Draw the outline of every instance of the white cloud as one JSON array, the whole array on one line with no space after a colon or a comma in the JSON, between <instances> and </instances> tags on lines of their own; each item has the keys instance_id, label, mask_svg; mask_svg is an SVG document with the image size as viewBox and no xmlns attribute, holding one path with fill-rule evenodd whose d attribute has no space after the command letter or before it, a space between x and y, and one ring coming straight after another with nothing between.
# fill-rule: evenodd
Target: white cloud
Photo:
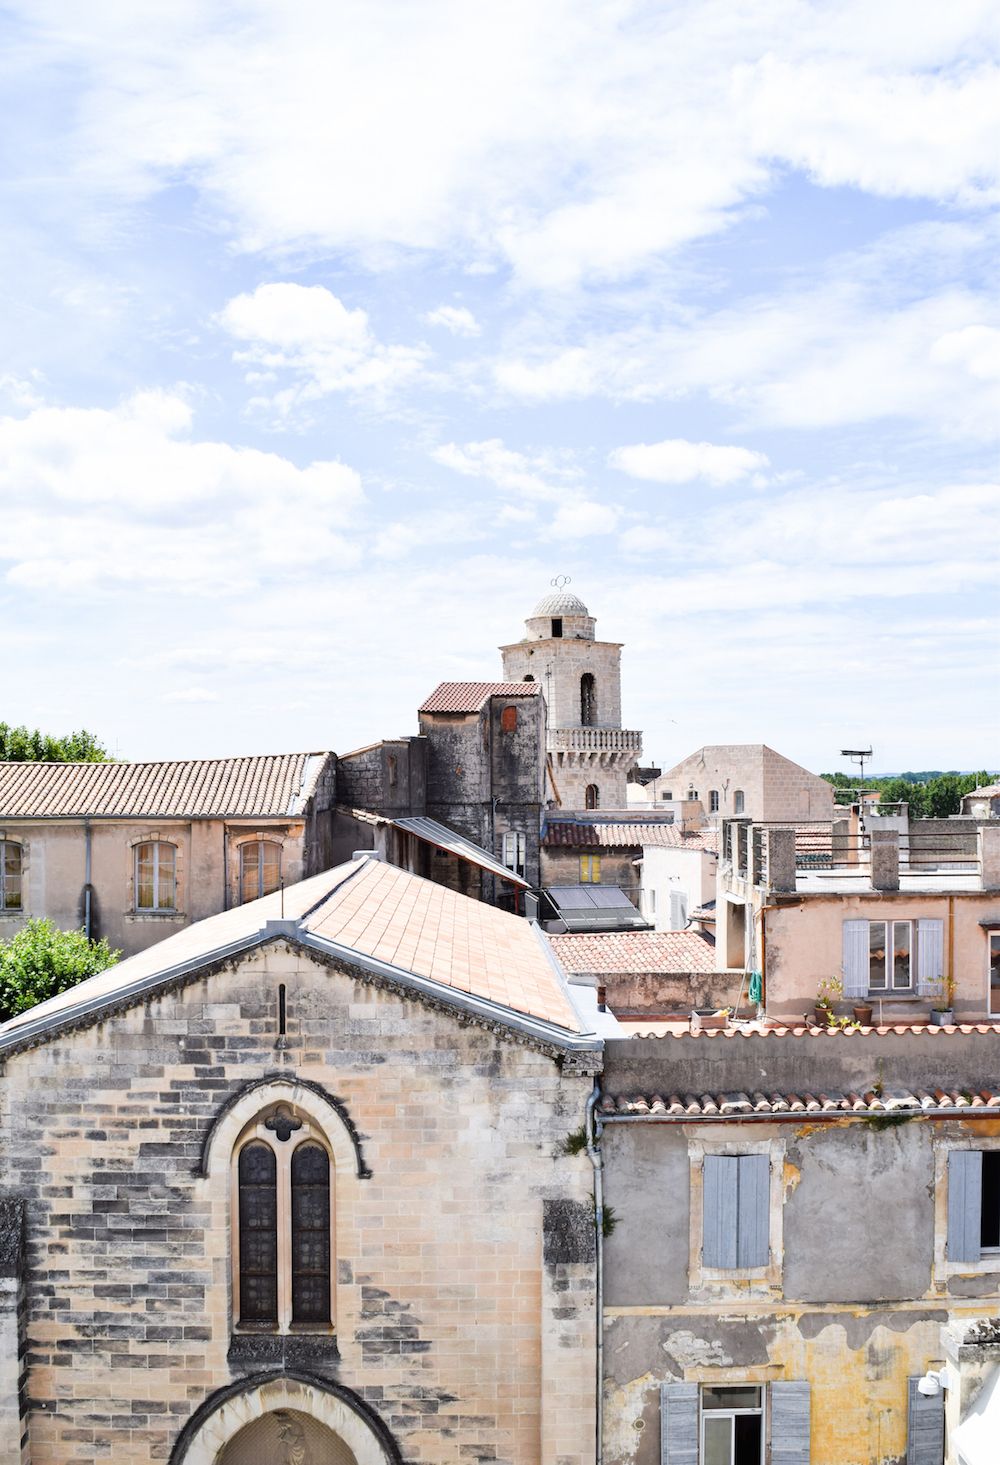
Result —
<instances>
[{"instance_id":1,"label":"white cloud","mask_svg":"<svg viewBox=\"0 0 1000 1465\"><path fill-rule=\"evenodd\" d=\"M292 378L292 385L271 394L267 399L284 417L308 402L340 392L381 402L396 388L420 375L428 353L422 347L383 345L374 337L365 310L348 308L326 288L275 281L229 300L218 319L229 334L248 345L234 353L234 360L247 369L247 380L254 385L279 379L282 372Z\"/></svg>"},{"instance_id":2,"label":"white cloud","mask_svg":"<svg viewBox=\"0 0 1000 1465\"><path fill-rule=\"evenodd\" d=\"M441 446L432 451L433 460L465 476L486 480L505 492L540 500L557 500L565 495L567 484L577 482L578 474L573 467L558 463L551 455L539 454L530 456L506 448L499 438L460 445L452 442Z\"/></svg>"},{"instance_id":3,"label":"white cloud","mask_svg":"<svg viewBox=\"0 0 1000 1465\"><path fill-rule=\"evenodd\" d=\"M705 442L692 442L682 439L671 439L656 443L625 446L613 451L609 457L610 465L638 479L677 485L702 480L717 486L727 485L760 475L769 465L768 457L761 452L737 446L715 445Z\"/></svg>"},{"instance_id":4,"label":"white cloud","mask_svg":"<svg viewBox=\"0 0 1000 1465\"><path fill-rule=\"evenodd\" d=\"M457 336L474 337L480 334L481 328L473 313L465 307L443 305L424 314L423 319L428 324L441 326Z\"/></svg>"},{"instance_id":5,"label":"white cloud","mask_svg":"<svg viewBox=\"0 0 1000 1465\"><path fill-rule=\"evenodd\" d=\"M220 25L215 8L148 4L133 12L116 4L94 10L81 30L67 0L44 7L21 0L25 55L37 52L82 90L65 108L74 129L63 145L75 184L103 200L139 199L181 182L195 187L243 250L312 255L352 250L379 266L415 251L442 250L481 270L504 260L528 284L560 288L596 276L621 277L683 242L716 231L788 168L801 169L824 186L855 186L876 194L978 204L998 195L996 34L988 4L951 4L946 20L899 0L819 6L796 0L757 0L734 15L731 0L693 0L672 6L582 6L570 0L512 0L504 7L456 6L442 0L403 10L391 0L305 0L295 7L238 3L231 24Z\"/></svg>"},{"instance_id":6,"label":"white cloud","mask_svg":"<svg viewBox=\"0 0 1000 1465\"><path fill-rule=\"evenodd\" d=\"M208 596L249 590L268 575L297 566L349 564L358 557L349 535L364 497L357 471L337 461L315 461L302 469L276 454L189 438L193 415L188 403L173 393L138 392L115 409L40 407L22 418L0 418L0 492L5 506L0 555L9 583L50 592L73 591L115 584L123 589L165 585Z\"/></svg>"},{"instance_id":7,"label":"white cloud","mask_svg":"<svg viewBox=\"0 0 1000 1465\"><path fill-rule=\"evenodd\" d=\"M550 527L550 538L562 540L574 540L588 537L612 534L618 522L620 512L612 506L588 500L567 502L559 509Z\"/></svg>"}]
</instances>

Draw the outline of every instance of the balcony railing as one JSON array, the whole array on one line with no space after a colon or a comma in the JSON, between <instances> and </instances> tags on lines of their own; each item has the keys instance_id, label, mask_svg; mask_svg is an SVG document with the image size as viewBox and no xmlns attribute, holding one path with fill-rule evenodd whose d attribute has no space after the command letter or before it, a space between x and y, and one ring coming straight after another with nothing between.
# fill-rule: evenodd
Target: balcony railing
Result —
<instances>
[{"instance_id":1,"label":"balcony railing","mask_svg":"<svg viewBox=\"0 0 1000 1465\"><path fill-rule=\"evenodd\" d=\"M581 727L565 729L550 729L548 736L549 751L586 752L610 752L641 753L642 737L640 732L614 728Z\"/></svg>"}]
</instances>

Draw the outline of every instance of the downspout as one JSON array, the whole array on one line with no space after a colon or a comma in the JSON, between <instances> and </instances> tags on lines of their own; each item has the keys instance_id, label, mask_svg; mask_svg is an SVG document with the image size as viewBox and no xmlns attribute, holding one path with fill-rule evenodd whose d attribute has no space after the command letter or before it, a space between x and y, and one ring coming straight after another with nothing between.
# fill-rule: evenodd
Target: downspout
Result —
<instances>
[{"instance_id":1,"label":"downspout","mask_svg":"<svg viewBox=\"0 0 1000 1465\"><path fill-rule=\"evenodd\" d=\"M84 930L87 939L91 940L92 922L92 828L89 820L84 819L85 845L85 871L83 920Z\"/></svg>"},{"instance_id":2,"label":"downspout","mask_svg":"<svg viewBox=\"0 0 1000 1465\"><path fill-rule=\"evenodd\" d=\"M596 1113L596 1105L601 1093L597 1080L587 1101L585 1121L586 1147L594 1172L594 1206L596 1253L596 1442L595 1465L602 1465L603 1455L603 1249L604 1213L603 1190L603 1163L600 1147L600 1120Z\"/></svg>"}]
</instances>

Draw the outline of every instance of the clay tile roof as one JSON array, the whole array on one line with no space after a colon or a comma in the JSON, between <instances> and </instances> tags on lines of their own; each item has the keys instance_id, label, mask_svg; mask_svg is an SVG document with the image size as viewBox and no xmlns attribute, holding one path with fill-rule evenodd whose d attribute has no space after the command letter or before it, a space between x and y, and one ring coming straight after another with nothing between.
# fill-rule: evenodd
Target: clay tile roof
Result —
<instances>
[{"instance_id":1,"label":"clay tile roof","mask_svg":"<svg viewBox=\"0 0 1000 1465\"><path fill-rule=\"evenodd\" d=\"M718 853L718 832L713 829L705 829L684 833L675 825L653 822L607 822L583 820L554 820L548 822L542 840L544 846L581 848L600 847L629 848L647 846L697 850Z\"/></svg>"},{"instance_id":2,"label":"clay tile roof","mask_svg":"<svg viewBox=\"0 0 1000 1465\"><path fill-rule=\"evenodd\" d=\"M599 1108L605 1120L619 1117L666 1117L677 1118L708 1117L737 1118L742 1115L787 1114L841 1116L847 1114L882 1116L889 1122L894 1115L901 1118L923 1112L957 1112L972 1108L1000 1110L1000 1089L973 1095L960 1092L914 1088L880 1096L870 1092L863 1097L851 1092L826 1094L799 1093L769 1094L762 1093L674 1094L665 1098L657 1094L604 1095Z\"/></svg>"},{"instance_id":3,"label":"clay tile roof","mask_svg":"<svg viewBox=\"0 0 1000 1465\"><path fill-rule=\"evenodd\" d=\"M1000 796L1000 783L978 787L962 797L967 798L975 796L984 796L995 797Z\"/></svg>"},{"instance_id":4,"label":"clay tile roof","mask_svg":"<svg viewBox=\"0 0 1000 1465\"><path fill-rule=\"evenodd\" d=\"M539 695L541 688L537 682L441 682L419 707L418 712L449 713L465 713L478 712L493 695L513 697Z\"/></svg>"},{"instance_id":5,"label":"clay tile roof","mask_svg":"<svg viewBox=\"0 0 1000 1465\"><path fill-rule=\"evenodd\" d=\"M627 974L678 974L715 972L716 956L714 944L698 932L633 932L554 935L549 938L557 956L565 969L570 973Z\"/></svg>"},{"instance_id":6,"label":"clay tile roof","mask_svg":"<svg viewBox=\"0 0 1000 1465\"><path fill-rule=\"evenodd\" d=\"M0 818L119 817L269 817L301 815L332 755L324 752L144 763L32 763L0 762Z\"/></svg>"},{"instance_id":7,"label":"clay tile roof","mask_svg":"<svg viewBox=\"0 0 1000 1465\"><path fill-rule=\"evenodd\" d=\"M487 1001L497 1022L520 1015L546 1023L556 1039L580 1039L588 1048L596 1046L573 1006L567 985L541 930L523 918L462 895L370 856L346 863L276 893L199 921L0 1026L0 1048L26 1040L25 1033L49 1032L81 1012L97 1020L104 1009L176 979L177 972L190 973L268 937L268 922L291 928L290 937L350 966L353 957L360 968L402 984L414 976L424 983L415 995L432 993L434 1002L447 1003L449 992Z\"/></svg>"}]
</instances>

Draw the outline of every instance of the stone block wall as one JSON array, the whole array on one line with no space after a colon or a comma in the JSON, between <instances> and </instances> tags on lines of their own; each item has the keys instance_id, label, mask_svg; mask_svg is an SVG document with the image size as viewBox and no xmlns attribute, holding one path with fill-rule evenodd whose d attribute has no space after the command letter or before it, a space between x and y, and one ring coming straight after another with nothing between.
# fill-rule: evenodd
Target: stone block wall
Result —
<instances>
[{"instance_id":1,"label":"stone block wall","mask_svg":"<svg viewBox=\"0 0 1000 1465\"><path fill-rule=\"evenodd\" d=\"M358 1395L386 1423L408 1465L443 1465L477 1459L520 1465L588 1465L587 1420L592 1417L593 1333L586 1328L587 1282L582 1272L550 1277L541 1252L546 1201L588 1206L592 1180L587 1157L562 1153L563 1138L581 1125L595 1059L559 1064L554 1055L396 992L350 968L326 964L279 940L146 1003L8 1059L2 1083L0 1162L4 1195L24 1201L27 1227L28 1458L30 1465L147 1465L168 1460L183 1425L219 1390L287 1357ZM367 1177L361 1178L348 1123L328 1125L336 1162L336 1339L296 1337L274 1354L275 1339L233 1336L230 1267L230 1155L225 1139L213 1141L207 1175L200 1173L206 1139L236 1121L220 1118L250 1083L266 1080L312 1086L336 1097L357 1133ZM278 984L287 990L287 1037L278 1036ZM572 1328L560 1310L569 1298L580 1313ZM577 1419L550 1416L570 1399Z\"/></svg>"}]
</instances>

